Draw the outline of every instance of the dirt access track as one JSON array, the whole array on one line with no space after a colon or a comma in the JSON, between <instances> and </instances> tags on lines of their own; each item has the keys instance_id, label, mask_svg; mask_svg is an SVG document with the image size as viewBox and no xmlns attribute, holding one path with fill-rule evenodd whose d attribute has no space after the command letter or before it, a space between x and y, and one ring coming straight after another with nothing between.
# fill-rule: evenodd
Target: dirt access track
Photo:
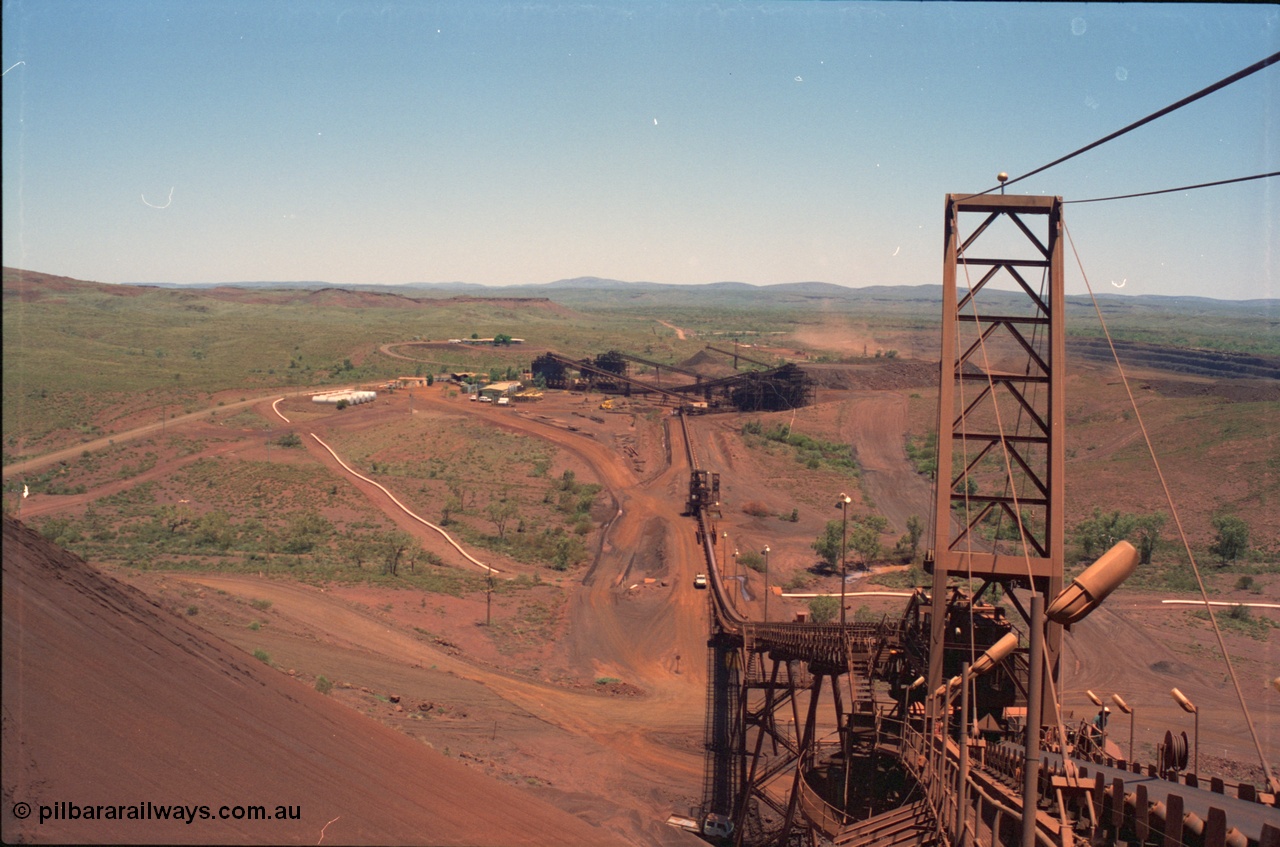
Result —
<instances>
[{"instance_id":1,"label":"dirt access track","mask_svg":"<svg viewBox=\"0 0 1280 847\"><path fill-rule=\"evenodd\" d=\"M692 589L693 575L704 568L692 521L681 514L690 475L678 426L662 426L663 439L644 440L642 462L617 450L613 436L628 426L626 414L600 415L582 395L552 394L533 407L498 408L427 389L383 397L370 405L322 415L303 397L278 404L307 444L307 452L452 565L472 569L434 531L404 514L379 487L354 477L313 439L408 413L466 416L552 443L589 468L615 506L592 564L565 586L563 617L534 657L541 674L517 673L482 634L485 597L424 597L420 609L391 588L308 585L247 575L110 571L144 594L102 582L66 595L68 565L11 564L9 537L5 543L5 839L172 841L183 834L144 827L43 828L13 821L10 803L35 790L56 799L109 796L114 786L127 787L121 804L172 793L172 802L241 797L227 787L248 773L266 773L244 802L294 802L328 811L268 836L249 826L198 829L185 840L314 842L343 794L342 817L325 834L331 842L574 844L577 823L587 828L584 843L701 844L661 821L700 802L706 687L707 593ZM1217 716L1238 712L1210 660L1194 661L1189 644L1206 636L1179 625L1154 599L1126 596L1110 614L1078 626L1067 644L1065 704L1083 714L1083 688L1112 689L1141 704L1139 739L1184 724L1167 692L1170 685L1196 684ZM739 440L740 415L694 418L691 429L700 466L721 473L723 550L771 548L774 585L812 565L809 543L833 513L828 483L765 462ZM928 513L931 493L904 456L902 432L911 424L908 388L821 391L818 405L775 417L807 430L831 432L856 446L864 493L900 532L907 515ZM1226 717L1200 728L1209 755L1249 760L1243 721ZM447 795L470 822L449 830L431 797L452 785L480 785L466 800ZM267 699L240 693L205 696L213 683L189 679L193 666L211 666L239 692L263 690ZM1254 716L1274 761L1279 715L1273 698ZM32 497L23 514L82 508L81 498ZM748 571L743 611L762 618L763 580ZM774 594L769 617L788 619L802 604ZM152 622L125 637L110 633L142 615L149 608ZM199 601L199 626L165 611ZM402 810L398 823L374 828L385 803ZM330 699L311 690L319 673L338 682ZM282 426L269 398L256 402L257 412ZM262 440L247 435L237 453L252 457ZM259 648L270 654L278 672L248 658ZM773 515L746 514L740 506L751 499ZM318 709L327 725L326 741L309 715ZM892 615L902 602L888 599L873 609ZM12 592L11 566L23 575L23 592ZM1268 662L1265 643L1249 659L1260 667ZM340 747L330 761L305 752ZM777 519L794 507L802 513L797 523ZM93 768L80 765L80 750L93 752ZM130 655L146 657L146 670L128 664ZM493 560L506 577L519 567ZM192 745L186 733L218 740ZM270 744L276 758L251 752ZM250 611L266 625L247 627Z\"/></svg>"},{"instance_id":2,"label":"dirt access track","mask_svg":"<svg viewBox=\"0 0 1280 847\"><path fill-rule=\"evenodd\" d=\"M558 425L514 414L493 418L495 426L530 432L560 446L592 467L617 506L600 555L572 595L567 612L569 638L558 647L589 675L626 679L628 684L601 690L534 683L496 668L461 661L452 645L427 643L410 628L371 612L368 596L251 577L117 572L155 597L206 590L226 605L241 599L270 607L270 627L251 636L245 627L221 623L213 613L199 621L248 651L263 648L287 669L323 670L341 682L333 699L361 709L384 707L375 717L393 724L435 702L449 717L434 721L458 739L453 754L467 770L496 771L482 776L502 790L489 800L480 795L469 806L475 826L461 843L562 843L566 829L501 799L515 789L501 782L515 782L593 824L594 836L581 843L606 843L615 831L623 843L690 844L690 837L661 823L670 812L696 801L701 770L702 658L707 629L706 594L690 589L697 552L688 520L679 516L681 497L668 495L687 486L687 468L669 466L642 487L627 460L591 439ZM44 718L73 721L74 703L96 701L92 688L110 681L68 670L56 678L81 680L73 686L27 669L28 645L43 639L34 632L5 641L21 648L5 664L22 670L8 690L29 692L11 725L20 728L21 753L6 739L6 755L26 756L25 779L6 785L6 793L27 795L34 786L55 786L59 797L103 797L110 790L88 790ZM688 574L668 581L669 596L619 608L619 582L659 547ZM199 715L206 704L175 691L163 703L182 699L191 727L216 723L219 739L245 732L250 745L265 706L249 698L243 710L221 706ZM131 772L158 773L138 789L168 785L161 749L99 744L97 758ZM439 543L435 533L405 518L381 489L352 476L309 437L310 453L431 546ZM447 843L429 827L413 838L394 828L340 832L341 821L329 833L330 838L406 843ZM115 826L105 840L172 840L171 831ZM307 434L389 411L359 407L305 427ZM6 623L25 633L35 620L22 593L10 592L18 608L6 607ZM88 828L44 826L18 829L23 838L87 837ZM191 837L198 840L267 841L250 828L222 828ZM464 405L422 393L414 403L464 413L495 411L479 404ZM25 514L85 506L76 498L31 498ZM219 793L216 779L201 793L198 779L172 791L174 800ZM204 746L190 754L206 770L231 766ZM292 698L316 699L316 694L275 673ZM288 792L247 792L255 796L303 797L319 792L301 785ZM157 692L134 681L118 695L150 699ZM360 736L366 719L351 711L346 734ZM235 669L274 675L243 654ZM53 699L54 709L33 708L61 688L73 693ZM149 652L150 632L127 650ZM371 762L397 762L398 754L368 755ZM327 769L326 779L341 783L341 770ZM273 416L272 404L263 399L258 411ZM100 731L113 719L87 722ZM319 828L302 830L313 840ZM189 633L200 629L180 620Z\"/></svg>"}]
</instances>

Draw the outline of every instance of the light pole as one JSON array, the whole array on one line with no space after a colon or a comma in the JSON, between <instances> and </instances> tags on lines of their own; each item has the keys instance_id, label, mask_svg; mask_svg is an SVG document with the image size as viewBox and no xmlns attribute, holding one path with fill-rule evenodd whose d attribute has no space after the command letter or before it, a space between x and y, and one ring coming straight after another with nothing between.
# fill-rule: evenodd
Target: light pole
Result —
<instances>
[{"instance_id":1,"label":"light pole","mask_svg":"<svg viewBox=\"0 0 1280 847\"><path fill-rule=\"evenodd\" d=\"M492 568L487 568L486 591L486 626L491 626L491 602L493 583Z\"/></svg>"},{"instance_id":2,"label":"light pole","mask_svg":"<svg viewBox=\"0 0 1280 847\"><path fill-rule=\"evenodd\" d=\"M721 533L721 561L725 562L728 534L726 530Z\"/></svg>"},{"instance_id":3,"label":"light pole","mask_svg":"<svg viewBox=\"0 0 1280 847\"><path fill-rule=\"evenodd\" d=\"M846 625L846 599L847 565L846 551L847 535L847 507L851 503L851 499L847 494L842 492L835 506L842 511L841 565L841 588L840 623L842 627Z\"/></svg>"},{"instance_id":4,"label":"light pole","mask_svg":"<svg viewBox=\"0 0 1280 847\"><path fill-rule=\"evenodd\" d=\"M1199 750L1198 735L1198 708L1176 687L1171 690L1171 694L1180 707L1186 712L1193 714L1194 718L1194 742L1195 746L1194 769L1195 773L1199 774L1198 763L1198 754Z\"/></svg>"},{"instance_id":5,"label":"light pole","mask_svg":"<svg viewBox=\"0 0 1280 847\"><path fill-rule=\"evenodd\" d=\"M1111 699L1123 713L1129 715L1130 719L1130 728L1129 753L1128 762L1131 764L1133 760L1134 750L1134 732L1135 712L1119 695L1112 693Z\"/></svg>"},{"instance_id":6,"label":"light pole","mask_svg":"<svg viewBox=\"0 0 1280 847\"><path fill-rule=\"evenodd\" d=\"M768 610L769 589L768 570L770 547L766 545L763 549L764 563L764 621L767 623L769 619Z\"/></svg>"},{"instance_id":7,"label":"light pole","mask_svg":"<svg viewBox=\"0 0 1280 847\"><path fill-rule=\"evenodd\" d=\"M745 581L739 580L739 567L738 563L739 555L739 551L736 547L732 555L733 561L733 580L738 583L738 588L731 593L732 602L735 609L738 608L737 594L745 594Z\"/></svg>"}]
</instances>

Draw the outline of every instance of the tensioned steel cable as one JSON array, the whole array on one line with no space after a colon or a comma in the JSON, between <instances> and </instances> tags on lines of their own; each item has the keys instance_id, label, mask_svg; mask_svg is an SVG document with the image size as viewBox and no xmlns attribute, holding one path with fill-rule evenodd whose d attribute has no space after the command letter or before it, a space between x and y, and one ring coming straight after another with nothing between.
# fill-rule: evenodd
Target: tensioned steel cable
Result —
<instances>
[{"instance_id":1,"label":"tensioned steel cable","mask_svg":"<svg viewBox=\"0 0 1280 847\"><path fill-rule=\"evenodd\" d=\"M1035 175L1093 149L1193 102L1230 85L1280 61L1280 51L1205 88L1089 144L1036 169L969 197L982 196Z\"/></svg>"},{"instance_id":2,"label":"tensioned steel cable","mask_svg":"<svg viewBox=\"0 0 1280 847\"><path fill-rule=\"evenodd\" d=\"M1209 601L1203 578L1188 539L1166 478L1163 472L1148 430L1135 400L1130 382L1122 366L1111 335L1068 228L1064 222L1063 231L1074 255L1109 347L1143 439L1192 570L1224 660L1269 787L1276 792L1280 792L1280 780L1274 775L1258 735L1218 622Z\"/></svg>"},{"instance_id":3,"label":"tensioned steel cable","mask_svg":"<svg viewBox=\"0 0 1280 847\"><path fill-rule=\"evenodd\" d=\"M1186 191L1280 176L1280 170L1267 173L1178 187L1130 194L1080 200L1064 200L1063 204L1089 203L1134 198Z\"/></svg>"}]
</instances>

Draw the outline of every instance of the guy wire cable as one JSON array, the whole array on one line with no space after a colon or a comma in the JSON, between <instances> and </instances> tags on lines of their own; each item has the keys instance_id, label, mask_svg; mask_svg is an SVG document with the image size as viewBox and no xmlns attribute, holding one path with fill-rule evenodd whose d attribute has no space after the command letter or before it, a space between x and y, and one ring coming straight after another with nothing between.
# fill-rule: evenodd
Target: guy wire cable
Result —
<instances>
[{"instance_id":1,"label":"guy wire cable","mask_svg":"<svg viewBox=\"0 0 1280 847\"><path fill-rule=\"evenodd\" d=\"M1127 199L1193 190L1280 176L1280 171L1274 171L1255 175L1215 181L1166 189L1149 191L1137 193L1079 200L1063 200L1064 205L1071 204L1099 202L1123 199Z\"/></svg>"},{"instance_id":2,"label":"guy wire cable","mask_svg":"<svg viewBox=\"0 0 1280 847\"><path fill-rule=\"evenodd\" d=\"M1280 51L1207 87L1110 134L1049 163L999 185L965 198L982 196L1035 175L1095 148L1208 95L1230 85L1280 61Z\"/></svg>"}]
</instances>

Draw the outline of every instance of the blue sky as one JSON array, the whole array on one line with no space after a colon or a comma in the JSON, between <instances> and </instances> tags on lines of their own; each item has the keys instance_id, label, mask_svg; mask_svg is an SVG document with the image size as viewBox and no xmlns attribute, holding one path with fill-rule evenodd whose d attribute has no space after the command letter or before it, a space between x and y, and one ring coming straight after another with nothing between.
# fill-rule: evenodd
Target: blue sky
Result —
<instances>
[{"instance_id":1,"label":"blue sky","mask_svg":"<svg viewBox=\"0 0 1280 847\"><path fill-rule=\"evenodd\" d=\"M3 264L105 282L326 281L339 284L432 281L514 284L586 276L674 283L823 281L851 286L940 282L943 196L989 188L1001 169L1017 177L1280 50L1280 12L1275 5L754 2L621 2L309 3L6 0L3 7ZM1280 178L1187 193L1067 207L1066 221L1094 290L1239 298L1280 297ZM1074 200L1144 191L1280 170L1280 64L1009 190ZM1070 293L1084 290L1071 259Z\"/></svg>"}]
</instances>

